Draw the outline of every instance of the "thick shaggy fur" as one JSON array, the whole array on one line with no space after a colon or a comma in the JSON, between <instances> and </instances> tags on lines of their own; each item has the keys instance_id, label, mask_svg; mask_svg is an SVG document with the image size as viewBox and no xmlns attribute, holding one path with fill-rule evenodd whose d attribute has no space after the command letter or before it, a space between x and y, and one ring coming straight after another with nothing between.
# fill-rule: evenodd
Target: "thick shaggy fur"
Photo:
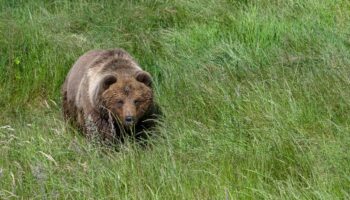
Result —
<instances>
[{"instance_id":1,"label":"thick shaggy fur","mask_svg":"<svg viewBox=\"0 0 350 200\"><path fill-rule=\"evenodd\" d=\"M145 131L155 126L155 120L160 113L157 105L155 105L153 98L153 91L151 87L151 77L147 72L143 71L128 53L120 49L114 49L112 50L95 50L87 52L79 58L69 72L62 87L63 107L64 117L83 131L83 133L89 137L99 137L107 141L113 141L122 139L125 134L135 133L137 138L144 136ZM126 118L128 117L133 120L131 124Z\"/></svg>"}]
</instances>

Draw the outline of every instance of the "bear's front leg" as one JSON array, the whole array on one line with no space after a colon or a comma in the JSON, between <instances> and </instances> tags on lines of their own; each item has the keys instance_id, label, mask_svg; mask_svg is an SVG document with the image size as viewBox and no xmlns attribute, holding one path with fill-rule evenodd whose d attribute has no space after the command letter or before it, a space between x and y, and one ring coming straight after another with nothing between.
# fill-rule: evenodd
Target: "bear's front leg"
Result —
<instances>
[{"instance_id":1,"label":"bear's front leg","mask_svg":"<svg viewBox=\"0 0 350 200\"><path fill-rule=\"evenodd\" d=\"M85 118L85 130L88 137L92 138L96 138L96 137L103 140L104 141L113 143L117 138L116 137L116 132L115 128L111 119L107 119L96 112L88 114Z\"/></svg>"}]
</instances>

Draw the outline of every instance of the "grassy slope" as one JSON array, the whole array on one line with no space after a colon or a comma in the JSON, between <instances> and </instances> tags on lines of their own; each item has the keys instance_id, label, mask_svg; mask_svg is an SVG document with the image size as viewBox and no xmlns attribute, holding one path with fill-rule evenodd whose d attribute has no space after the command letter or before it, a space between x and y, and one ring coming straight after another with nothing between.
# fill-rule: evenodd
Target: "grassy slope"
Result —
<instances>
[{"instance_id":1,"label":"grassy slope","mask_svg":"<svg viewBox=\"0 0 350 200\"><path fill-rule=\"evenodd\" d=\"M291 0L283 1L265 0L255 1L211 0L195 1L119 1L112 3L108 1L92 2L84 0L71 2L66 0L54 2L0 0L0 126L11 125L0 129L0 199L15 197L22 198L54 198L89 199L106 198L129 199L257 199L313 199L350 198L350 155L348 151L350 144L350 5L347 0ZM128 142L119 152L90 143L72 130L67 130L60 114L60 100L59 89L69 68L78 56L89 49L121 47L128 51L154 76L158 99L167 117L159 130L163 137L154 141L152 148L142 149Z\"/></svg>"}]
</instances>

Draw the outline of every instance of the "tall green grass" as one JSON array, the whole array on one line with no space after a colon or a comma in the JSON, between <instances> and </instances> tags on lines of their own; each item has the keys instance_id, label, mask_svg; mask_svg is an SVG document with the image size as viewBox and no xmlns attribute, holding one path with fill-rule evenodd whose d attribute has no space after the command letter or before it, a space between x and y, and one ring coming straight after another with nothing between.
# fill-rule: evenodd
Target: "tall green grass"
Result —
<instances>
[{"instance_id":1,"label":"tall green grass","mask_svg":"<svg viewBox=\"0 0 350 200\"><path fill-rule=\"evenodd\" d=\"M345 0L285 0L235 1L231 0L175 1L102 1L28 1L0 0L0 119L0 199L215 199L350 199L350 3ZM157 100L163 109L165 116L157 132L161 137L151 140L148 148L142 148L130 141L121 146L119 151L90 142L65 124L61 116L60 97L59 91L68 70L80 55L91 49L120 47L126 49L154 78Z\"/></svg>"}]
</instances>

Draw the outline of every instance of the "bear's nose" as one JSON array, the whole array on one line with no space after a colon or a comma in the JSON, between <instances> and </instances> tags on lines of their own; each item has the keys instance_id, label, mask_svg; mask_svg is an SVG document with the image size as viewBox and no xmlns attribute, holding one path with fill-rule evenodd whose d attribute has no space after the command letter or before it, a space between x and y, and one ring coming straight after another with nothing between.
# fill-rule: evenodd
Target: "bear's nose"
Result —
<instances>
[{"instance_id":1,"label":"bear's nose","mask_svg":"<svg viewBox=\"0 0 350 200\"><path fill-rule=\"evenodd\" d=\"M134 120L132 116L126 116L125 118L125 122L129 124L133 123Z\"/></svg>"}]
</instances>

